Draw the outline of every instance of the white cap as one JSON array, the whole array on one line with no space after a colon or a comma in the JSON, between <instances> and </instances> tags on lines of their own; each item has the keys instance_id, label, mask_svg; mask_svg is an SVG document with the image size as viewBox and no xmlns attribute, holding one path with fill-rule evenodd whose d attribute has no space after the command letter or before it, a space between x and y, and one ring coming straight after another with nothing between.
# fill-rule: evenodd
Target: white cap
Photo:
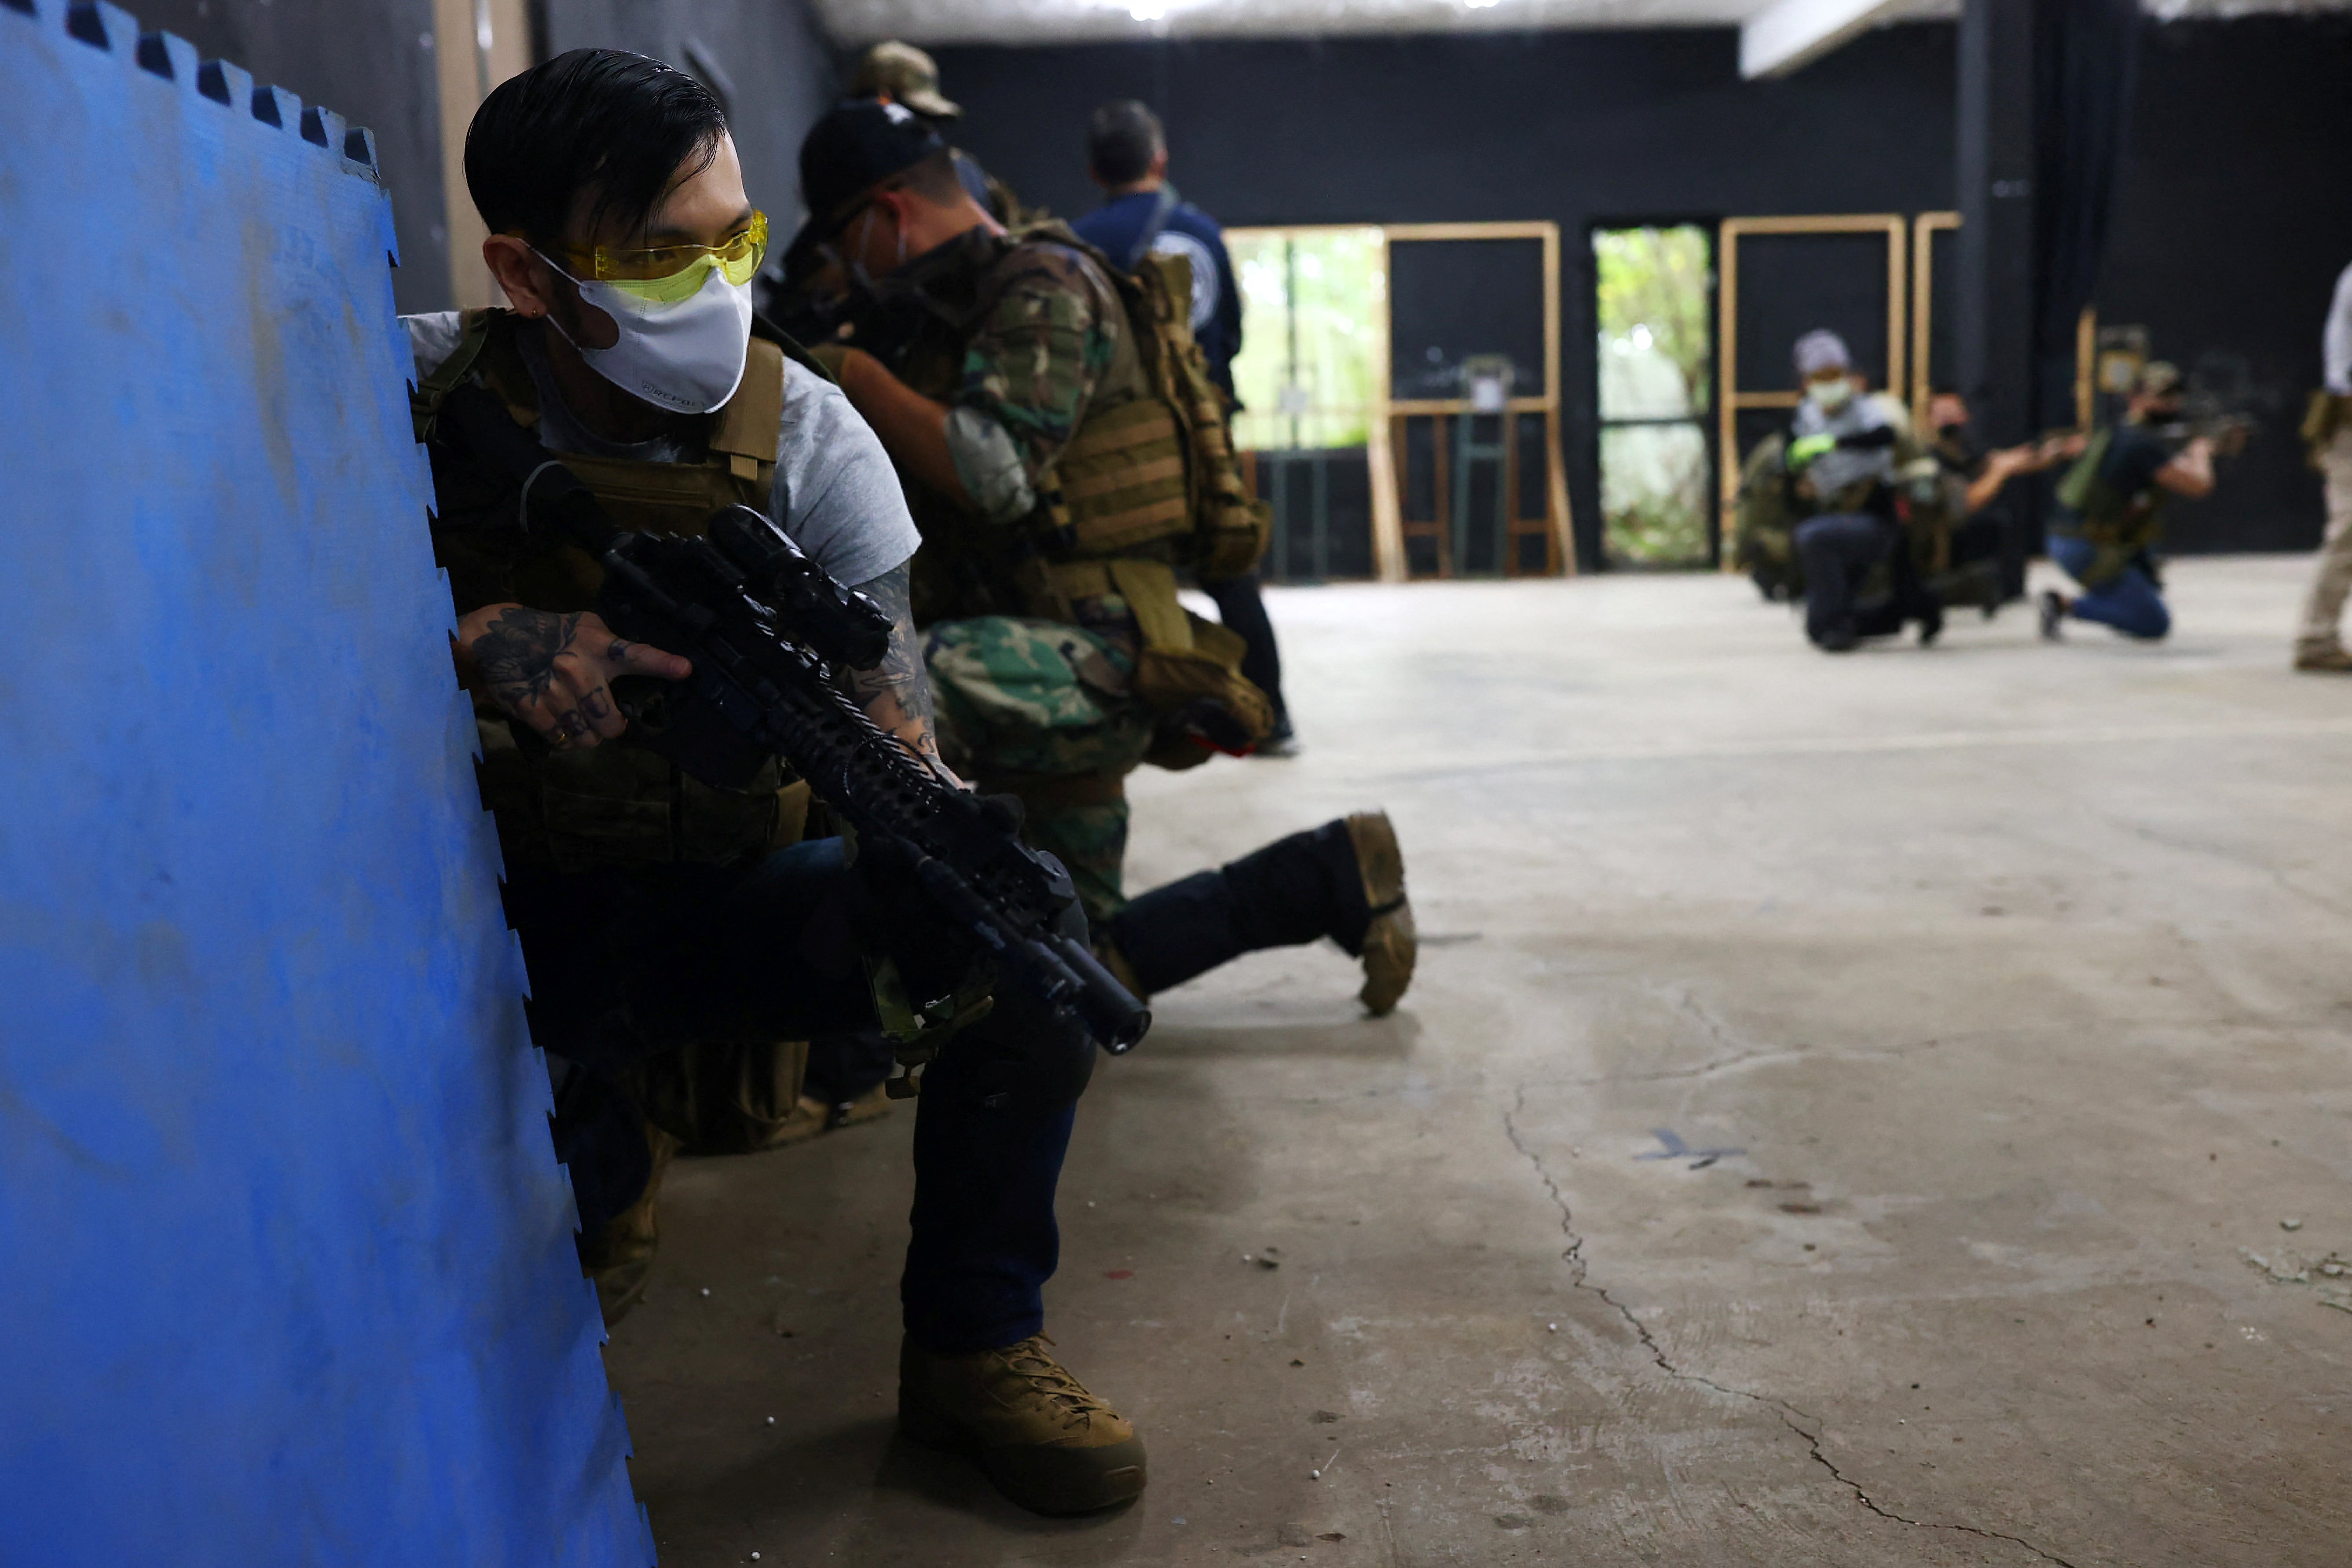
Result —
<instances>
[{"instance_id":1,"label":"white cap","mask_svg":"<svg viewBox=\"0 0 2352 1568\"><path fill-rule=\"evenodd\" d=\"M1850 369L1851 362L1845 344L1838 335L1827 330L1815 330L1800 338L1794 346L1793 356L1796 370L1800 379L1809 379L1823 371Z\"/></svg>"}]
</instances>

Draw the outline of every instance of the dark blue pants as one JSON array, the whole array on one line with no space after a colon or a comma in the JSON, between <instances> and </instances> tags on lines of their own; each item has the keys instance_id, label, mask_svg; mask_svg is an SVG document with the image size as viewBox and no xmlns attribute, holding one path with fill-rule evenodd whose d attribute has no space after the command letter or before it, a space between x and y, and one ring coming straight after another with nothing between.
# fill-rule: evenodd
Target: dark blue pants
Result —
<instances>
[{"instance_id":1,"label":"dark blue pants","mask_svg":"<svg viewBox=\"0 0 2352 1568\"><path fill-rule=\"evenodd\" d=\"M1244 638L1245 650L1241 668L1241 674L1267 695L1278 721L1286 721L1286 709L1281 688L1281 665L1275 633L1264 604L1259 576L1255 572L1236 578L1202 581L1201 588L1215 602L1223 626Z\"/></svg>"},{"instance_id":2,"label":"dark blue pants","mask_svg":"<svg viewBox=\"0 0 2352 1568\"><path fill-rule=\"evenodd\" d=\"M2171 618L2156 583L2136 561L2096 588L2087 587L2072 602L2068 613L2075 617L2105 624L2126 636L2143 640L2158 640L2168 636ZM2080 538L2053 534L2046 540L2051 558L2079 583L2084 574L2094 570L2098 547Z\"/></svg>"},{"instance_id":3,"label":"dark blue pants","mask_svg":"<svg viewBox=\"0 0 2352 1568\"><path fill-rule=\"evenodd\" d=\"M842 841L799 843L749 867L568 873L520 865L510 877L507 905L530 971L532 1033L542 1047L592 1075L615 1072L652 1054L698 1038L793 1038L874 1028L877 1022L858 947L849 935ZM1023 1341L1043 1327L1042 1286L1057 1266L1055 1192L1094 1046L1054 1026L1026 994L1004 985L990 1016L956 1037L928 1071L916 1108L913 1230L900 1289L906 1331L919 1344L940 1354L998 1347ZM635 1198L633 1191L604 1205L613 1213ZM1083 942L1083 918L1066 917Z\"/></svg>"},{"instance_id":4,"label":"dark blue pants","mask_svg":"<svg viewBox=\"0 0 2352 1568\"><path fill-rule=\"evenodd\" d=\"M1805 580L1807 635L1816 644L1842 636L1880 635L1901 629L1899 615L1892 626L1859 625L1857 602L1860 587L1874 567L1890 556L1899 535L1894 525L1874 515L1855 513L1821 515L1800 523L1793 535L1793 545L1802 562Z\"/></svg>"}]
</instances>

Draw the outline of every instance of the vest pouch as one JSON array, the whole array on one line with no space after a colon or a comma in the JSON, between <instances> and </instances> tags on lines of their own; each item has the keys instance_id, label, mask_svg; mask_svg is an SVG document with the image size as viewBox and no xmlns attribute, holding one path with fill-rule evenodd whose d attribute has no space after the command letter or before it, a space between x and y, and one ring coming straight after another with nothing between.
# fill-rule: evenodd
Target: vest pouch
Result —
<instances>
[{"instance_id":1,"label":"vest pouch","mask_svg":"<svg viewBox=\"0 0 2352 1568\"><path fill-rule=\"evenodd\" d=\"M1088 416L1054 466L1071 550L1077 557L1113 555L1192 531L1184 444L1174 416L1162 402L1145 395Z\"/></svg>"},{"instance_id":2,"label":"vest pouch","mask_svg":"<svg viewBox=\"0 0 2352 1568\"><path fill-rule=\"evenodd\" d=\"M719 463L659 464L566 453L562 463L594 491L598 501L617 525L635 531L664 531L690 538L705 534L711 513L738 503L763 508L767 498Z\"/></svg>"},{"instance_id":3,"label":"vest pouch","mask_svg":"<svg viewBox=\"0 0 2352 1568\"><path fill-rule=\"evenodd\" d=\"M2112 444L2113 431L2109 428L2096 432L2083 454L2068 470L2056 486L2054 495L2059 503L2079 513L2085 513L2092 500L2099 470Z\"/></svg>"},{"instance_id":4,"label":"vest pouch","mask_svg":"<svg viewBox=\"0 0 2352 1568\"><path fill-rule=\"evenodd\" d=\"M1220 739L1244 746L1262 741L1273 730L1273 708L1263 691L1238 672L1246 644L1237 634L1192 615L1178 599L1173 570L1160 562L1119 561L1108 564L1110 578L1134 615L1142 642L1129 689L1154 715L1198 718L1209 732L1226 731Z\"/></svg>"},{"instance_id":5,"label":"vest pouch","mask_svg":"<svg viewBox=\"0 0 2352 1568\"><path fill-rule=\"evenodd\" d=\"M1244 575L1256 569L1271 537L1272 509L1248 491L1232 445L1229 398L1210 375L1205 355L1190 330L1191 266L1182 257L1148 255L1133 279L1141 297L1138 326L1149 326L1151 347L1146 369L1159 396L1178 412L1190 458L1192 481L1192 532L1187 558L1202 579L1216 581Z\"/></svg>"},{"instance_id":6,"label":"vest pouch","mask_svg":"<svg viewBox=\"0 0 2352 1568\"><path fill-rule=\"evenodd\" d=\"M641 746L608 742L583 752L536 746L537 755L530 759L537 786L536 816L547 859L560 871L577 872L604 868L671 864L677 858L673 832L673 770L667 760ZM526 738L518 742L528 749L534 743Z\"/></svg>"},{"instance_id":7,"label":"vest pouch","mask_svg":"<svg viewBox=\"0 0 2352 1568\"><path fill-rule=\"evenodd\" d=\"M477 715L483 756L478 769L485 807L494 814L503 851L510 860L548 865L565 873L691 863L722 865L799 841L809 816L811 792L803 781L787 781L780 764L770 759L740 788L716 788L682 774L663 756L626 736L585 751L557 751L532 738L517 738L513 722L492 712Z\"/></svg>"},{"instance_id":8,"label":"vest pouch","mask_svg":"<svg viewBox=\"0 0 2352 1568\"><path fill-rule=\"evenodd\" d=\"M2312 393L2298 435L2305 446L2308 463L2315 470L2325 472L2326 454L2338 430L2352 423L2352 396L2334 394L2323 387Z\"/></svg>"},{"instance_id":9,"label":"vest pouch","mask_svg":"<svg viewBox=\"0 0 2352 1568\"><path fill-rule=\"evenodd\" d=\"M714 788L685 774L677 777L677 858L680 862L725 865L775 846L782 835L782 771L772 760L752 786L740 790Z\"/></svg>"},{"instance_id":10,"label":"vest pouch","mask_svg":"<svg viewBox=\"0 0 2352 1568\"><path fill-rule=\"evenodd\" d=\"M679 1049L655 1056L627 1075L649 1121L681 1142L685 1152L700 1156L754 1152L784 1141L794 1131L813 1131L823 1123L801 1112L809 1047L806 1041L694 1040Z\"/></svg>"},{"instance_id":11,"label":"vest pouch","mask_svg":"<svg viewBox=\"0 0 2352 1568\"><path fill-rule=\"evenodd\" d=\"M1217 500L1204 502L1201 522L1197 574L1207 583L1244 576L1257 568L1271 540L1272 507L1263 500Z\"/></svg>"},{"instance_id":12,"label":"vest pouch","mask_svg":"<svg viewBox=\"0 0 2352 1568\"><path fill-rule=\"evenodd\" d=\"M775 846L782 815L781 771L772 763L752 788L721 790L678 773L659 754L625 742L603 744L587 752L549 752L541 777L540 805L549 858L560 871L689 864L727 865ZM600 756L604 761L586 767L564 767L565 763Z\"/></svg>"},{"instance_id":13,"label":"vest pouch","mask_svg":"<svg viewBox=\"0 0 2352 1568\"><path fill-rule=\"evenodd\" d=\"M1144 760L1161 767L1179 771L1209 760L1213 748L1241 754L1264 741L1275 726L1273 710L1263 691L1238 672L1246 644L1239 634L1186 613L1196 646L1189 652L1146 648L1139 658L1134 689L1153 710L1168 717Z\"/></svg>"}]
</instances>

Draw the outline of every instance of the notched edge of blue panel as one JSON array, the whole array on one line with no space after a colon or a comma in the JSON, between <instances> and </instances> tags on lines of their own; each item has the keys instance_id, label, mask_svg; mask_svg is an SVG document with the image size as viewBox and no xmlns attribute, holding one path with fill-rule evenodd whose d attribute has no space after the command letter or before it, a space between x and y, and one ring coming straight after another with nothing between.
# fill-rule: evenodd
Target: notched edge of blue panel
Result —
<instances>
[{"instance_id":1,"label":"notched edge of blue panel","mask_svg":"<svg viewBox=\"0 0 2352 1568\"><path fill-rule=\"evenodd\" d=\"M199 94L225 107L231 107L249 95L252 84L251 74L233 63L218 59L210 59L201 63L197 68L195 80Z\"/></svg>"},{"instance_id":2,"label":"notched edge of blue panel","mask_svg":"<svg viewBox=\"0 0 2352 1568\"><path fill-rule=\"evenodd\" d=\"M38 11L34 0L0 0L0 10L12 10L28 16L38 16Z\"/></svg>"},{"instance_id":3,"label":"notched edge of blue panel","mask_svg":"<svg viewBox=\"0 0 2352 1568\"><path fill-rule=\"evenodd\" d=\"M93 47L117 54L117 41L130 44L130 62L149 74L174 83L193 81L200 95L231 107L243 99L255 121L282 129L296 128L303 140L336 154L347 172L362 174L379 184L383 184L374 137L365 127L355 127L331 110L303 103L297 95L276 86L254 86L252 75L224 60L203 60L193 45L169 31L143 29L135 16L107 0L69 0L64 14L64 30L71 37ZM0 0L0 8L39 19L48 0ZM398 266L395 251L390 264Z\"/></svg>"},{"instance_id":4,"label":"notched edge of blue panel","mask_svg":"<svg viewBox=\"0 0 2352 1568\"><path fill-rule=\"evenodd\" d=\"M195 83L201 71L201 56L195 46L184 38L167 30L144 32L140 37L137 58L142 68L184 89Z\"/></svg>"},{"instance_id":5,"label":"notched edge of blue panel","mask_svg":"<svg viewBox=\"0 0 2352 1568\"><path fill-rule=\"evenodd\" d=\"M249 111L255 121L283 130L290 123L299 123L302 106L299 96L274 85L254 87L250 96Z\"/></svg>"},{"instance_id":6,"label":"notched edge of blue panel","mask_svg":"<svg viewBox=\"0 0 2352 1568\"><path fill-rule=\"evenodd\" d=\"M66 16L66 32L72 37L102 50L110 50L112 47L105 14L106 7L93 0L77 0L68 6Z\"/></svg>"},{"instance_id":7,"label":"notched edge of blue panel","mask_svg":"<svg viewBox=\"0 0 2352 1568\"><path fill-rule=\"evenodd\" d=\"M131 63L137 41L143 29L136 16L108 0L78 0L68 12L68 31L73 30L76 12L87 10L96 15L96 30L103 33L104 42L92 38L85 39L119 55L126 64Z\"/></svg>"},{"instance_id":8,"label":"notched edge of blue panel","mask_svg":"<svg viewBox=\"0 0 2352 1568\"><path fill-rule=\"evenodd\" d=\"M518 995L527 1001L532 997L527 962L522 952L519 934L510 926L506 929L510 952L510 973ZM503 886L507 881L501 858L499 868L499 883ZM491 830L495 836L494 821Z\"/></svg>"}]
</instances>

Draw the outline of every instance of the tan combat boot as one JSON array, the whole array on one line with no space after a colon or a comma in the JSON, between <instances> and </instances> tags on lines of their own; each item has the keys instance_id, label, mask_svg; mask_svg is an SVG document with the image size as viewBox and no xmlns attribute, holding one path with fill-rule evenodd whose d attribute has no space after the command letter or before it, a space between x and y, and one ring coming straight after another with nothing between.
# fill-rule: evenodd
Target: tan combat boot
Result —
<instances>
[{"instance_id":1,"label":"tan combat boot","mask_svg":"<svg viewBox=\"0 0 2352 1568\"><path fill-rule=\"evenodd\" d=\"M1385 1016L1393 1010L1410 984L1417 956L1417 938L1412 910L1405 894L1402 856L1395 832L1384 811L1350 814L1345 823L1356 857L1371 920L1362 941L1360 955L1366 978L1359 997L1374 1016Z\"/></svg>"},{"instance_id":2,"label":"tan combat boot","mask_svg":"<svg viewBox=\"0 0 2352 1568\"><path fill-rule=\"evenodd\" d=\"M649 1146L650 1170L646 1185L636 1201L608 1222L594 1237L582 1236L576 1239L583 1272L593 1280L605 1329L617 1325L644 1298L660 1244L656 1205L666 1171L680 1146L678 1140L649 1122L643 1128Z\"/></svg>"},{"instance_id":3,"label":"tan combat boot","mask_svg":"<svg viewBox=\"0 0 2352 1568\"><path fill-rule=\"evenodd\" d=\"M2298 647L2294 661L2294 667L2296 671L2338 673L2352 672L2352 654L2341 647L2303 646Z\"/></svg>"},{"instance_id":4,"label":"tan combat boot","mask_svg":"<svg viewBox=\"0 0 2352 1568\"><path fill-rule=\"evenodd\" d=\"M1009 1347L964 1355L937 1356L902 1341L899 1395L899 1430L914 1443L968 1455L1008 1499L1043 1515L1079 1514L1124 1503L1140 1494L1146 1484L1145 1447L1131 1426L1076 1380L1048 1352L1049 1339L1041 1334Z\"/></svg>"}]
</instances>

